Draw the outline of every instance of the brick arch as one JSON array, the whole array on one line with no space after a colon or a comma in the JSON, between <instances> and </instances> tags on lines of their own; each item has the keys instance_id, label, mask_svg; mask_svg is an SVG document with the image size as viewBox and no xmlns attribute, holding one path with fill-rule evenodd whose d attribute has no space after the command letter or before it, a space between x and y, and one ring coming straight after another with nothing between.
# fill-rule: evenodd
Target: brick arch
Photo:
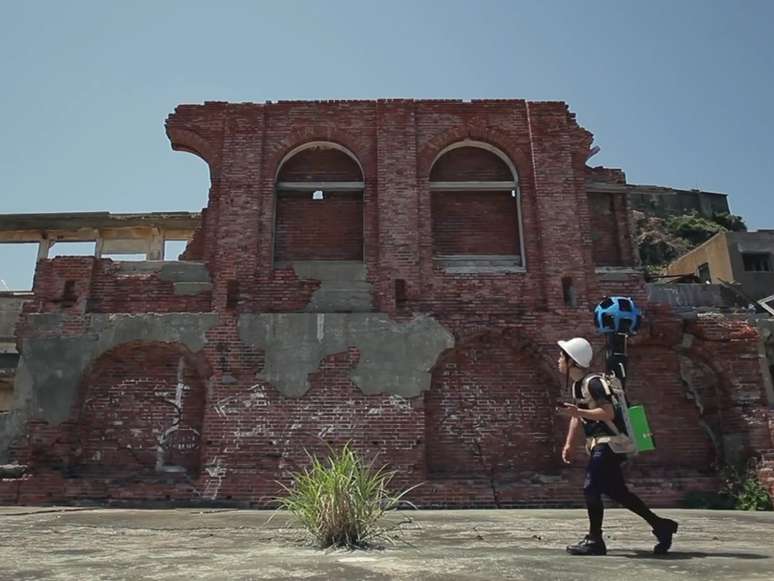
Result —
<instances>
[{"instance_id":1,"label":"brick arch","mask_svg":"<svg viewBox=\"0 0 774 581\"><path fill-rule=\"evenodd\" d=\"M674 327L665 336L653 334L652 329L636 336L630 342L630 353L636 353L638 350L660 348L688 358L706 367L716 379L718 394L729 394L733 391L732 383L725 368L719 363L716 355L702 346L702 338L681 330L677 333ZM645 323L650 325L654 322L646 318Z\"/></svg>"},{"instance_id":2,"label":"brick arch","mask_svg":"<svg viewBox=\"0 0 774 581\"><path fill-rule=\"evenodd\" d=\"M537 224L536 209L529 194L533 191L531 165L526 155L512 144L508 137L490 128L452 128L431 139L418 153L417 167L420 196L427 196L430 210L430 225L434 255L520 255L520 267L527 267L529 241L532 237L525 232L525 223ZM452 192L445 193L441 196L431 195L431 185L430 176L435 162L452 149L466 146L484 149L492 153L508 165L520 194L514 200L507 191L496 192L486 195L480 193ZM497 223L487 226L487 216L497 216Z\"/></svg>"},{"instance_id":3,"label":"brick arch","mask_svg":"<svg viewBox=\"0 0 774 581\"><path fill-rule=\"evenodd\" d=\"M138 341L119 345L100 355L82 378L76 412L80 452L76 469L86 475L97 475L111 477L152 475L158 472L184 472L191 476L198 475L200 464L200 442L206 398L206 381L210 367L181 344Z\"/></svg>"},{"instance_id":4,"label":"brick arch","mask_svg":"<svg viewBox=\"0 0 774 581\"><path fill-rule=\"evenodd\" d=\"M311 149L318 147L326 148L336 150L347 157L357 165L359 173L358 180L351 181L362 181L364 178L362 165L356 155L349 149L335 142L329 141L308 141L290 150L282 159L277 167L277 174L274 181L284 181L278 176L283 175L286 165L299 155Z\"/></svg>"},{"instance_id":5,"label":"brick arch","mask_svg":"<svg viewBox=\"0 0 774 581\"><path fill-rule=\"evenodd\" d=\"M673 347L677 353L705 367L713 374L716 391L716 409L710 409L708 424L713 430L716 441L718 460L727 463L731 463L749 455L757 455L760 450L769 448L774 438L774 432L769 429L754 430L748 429L735 435L738 440L730 443L730 448L724 445L723 436L735 432L730 427L748 424L746 406L741 406L734 396L740 391L732 376L733 370L726 361L724 366L718 362L717 355L712 353L709 344L703 342L701 338L686 334L699 340L691 341L689 346L678 344ZM764 380L759 393L760 405L766 406L769 399ZM738 338L751 338L751 334L745 335L739 334Z\"/></svg>"},{"instance_id":6,"label":"brick arch","mask_svg":"<svg viewBox=\"0 0 774 581\"><path fill-rule=\"evenodd\" d=\"M548 368L548 361L535 344L500 331L476 333L471 335L441 357L433 370L431 388L425 395L425 435L427 468L429 477L480 477L500 479L538 472L556 471L559 466L559 446L565 427L563 422L558 422L554 409L561 390L559 384Z\"/></svg>"},{"instance_id":7,"label":"brick arch","mask_svg":"<svg viewBox=\"0 0 774 581\"><path fill-rule=\"evenodd\" d=\"M424 145L418 153L418 160L417 167L419 180L429 180L430 172L434 162L441 152L454 144L467 141L475 141L487 144L498 149L507 156L515 168L518 175L518 181L520 188L525 184L529 186L532 182L532 166L528 155L519 148L513 146L508 136L494 129L488 128L452 128L435 136Z\"/></svg>"},{"instance_id":8,"label":"brick arch","mask_svg":"<svg viewBox=\"0 0 774 581\"><path fill-rule=\"evenodd\" d=\"M167 135L170 140L172 149L176 151L182 151L190 153L199 157L209 165L211 180L213 175L217 174L220 164L220 155L216 148L206 139L193 131L186 129L171 127L167 127Z\"/></svg>"},{"instance_id":9,"label":"brick arch","mask_svg":"<svg viewBox=\"0 0 774 581\"><path fill-rule=\"evenodd\" d=\"M454 167L439 167L448 164L447 159L452 158L457 153L470 149L475 151L472 155L479 155L477 167L470 169L465 167L464 171L479 174L475 178L483 181L490 180L515 181L518 185L518 172L509 157L501 150L485 142L473 140L456 141L440 151L433 162L430 173L430 181L447 181L445 177L437 178L436 172L440 171L447 174L460 168ZM470 161L470 152L465 152L465 156L458 156L457 162L452 162L452 166L460 162ZM480 178L482 170L488 176L497 176ZM484 162L488 163L490 167L482 167ZM493 156L496 161L491 164ZM460 179L452 177L451 179Z\"/></svg>"},{"instance_id":10,"label":"brick arch","mask_svg":"<svg viewBox=\"0 0 774 581\"><path fill-rule=\"evenodd\" d=\"M557 371L557 349L547 351L532 334L522 329L510 328L493 329L489 327L480 325L472 325L467 327L461 333L456 333L455 346L444 351L437 359L435 366L453 357L455 351L464 346L477 343L489 343L493 341L499 341L507 345L514 351L527 352L536 362L543 374L558 381L563 379Z\"/></svg>"},{"instance_id":11,"label":"brick arch","mask_svg":"<svg viewBox=\"0 0 774 581\"><path fill-rule=\"evenodd\" d=\"M631 350L629 356L627 394L630 404L643 404L648 415L649 423L654 435L657 450L638 456L637 465L664 466L673 469L691 469L710 472L722 458L721 427L722 418L721 395L725 382L712 363L692 350L673 347L645 344Z\"/></svg>"},{"instance_id":12,"label":"brick arch","mask_svg":"<svg viewBox=\"0 0 774 581\"><path fill-rule=\"evenodd\" d=\"M273 180L278 175L282 162L294 151L309 143L319 142L335 144L347 150L360 166L364 181L370 181L371 171L367 146L363 140L337 128L333 127L318 128L314 127L306 127L291 132L286 138L276 143L268 154L266 163L267 175L271 175Z\"/></svg>"}]
</instances>

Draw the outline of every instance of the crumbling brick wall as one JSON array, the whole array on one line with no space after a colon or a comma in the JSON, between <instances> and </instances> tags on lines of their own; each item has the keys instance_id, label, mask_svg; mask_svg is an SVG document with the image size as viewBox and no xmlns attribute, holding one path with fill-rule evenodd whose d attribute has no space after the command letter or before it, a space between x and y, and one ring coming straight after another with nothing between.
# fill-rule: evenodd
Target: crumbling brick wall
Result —
<instances>
[{"instance_id":1,"label":"crumbling brick wall","mask_svg":"<svg viewBox=\"0 0 774 581\"><path fill-rule=\"evenodd\" d=\"M398 470L399 485L426 481L411 497L425 506L580 505L583 462L565 467L558 459L566 425L553 410L567 394L556 369L556 340L577 334L590 336L601 353L603 338L594 335L590 310L606 294L632 295L646 310L646 326L632 346L631 397L648 405L659 451L631 464L632 485L647 498L672 506L689 490L712 490L717 484L715 468L731 454L766 454L772 445L758 350L759 333L744 319L708 314L689 320L646 303L644 283L637 270L623 201L589 197L586 186L591 138L563 104L520 101L392 101L271 102L263 105L214 103L178 107L166 124L174 148L198 154L209 164L211 179L209 203L185 258L201 260L210 282L171 281L154 271L123 275L109 262L83 257L40 261L33 300L27 307L18 332L29 365L44 359L42 348L51 344L106 345L85 363L71 411L42 414L27 409L23 431L11 447L12 456L31 465L24 479L0 482L0 497L7 502L75 501L83 499L234 503L264 506L305 460L304 450L319 452L351 440L358 449ZM368 324L374 336L423 319L438 325L427 337L438 344L431 363L417 359L416 346L381 348L367 336L341 336L338 351L325 354L301 383L282 386L266 379L288 373L274 349L298 350L329 340L325 317L333 311L355 326L363 314L386 313ZM331 185L322 201L278 191L278 179L286 162L285 182L347 184L344 196ZM181 383L182 421L190 438L165 448L158 439L176 418L173 407L153 399L172 400ZM244 332L246 318L271 314L268 345L260 346ZM364 279L335 275L336 268L352 263L364 265ZM298 265L311 259L333 279L316 278ZM595 178L620 183L624 174L594 169ZM382 359L397 365L385 371L365 372ZM394 383L395 368L407 373L406 385ZM31 392L47 378L32 371ZM450 195L431 185L452 180Z\"/></svg>"}]
</instances>

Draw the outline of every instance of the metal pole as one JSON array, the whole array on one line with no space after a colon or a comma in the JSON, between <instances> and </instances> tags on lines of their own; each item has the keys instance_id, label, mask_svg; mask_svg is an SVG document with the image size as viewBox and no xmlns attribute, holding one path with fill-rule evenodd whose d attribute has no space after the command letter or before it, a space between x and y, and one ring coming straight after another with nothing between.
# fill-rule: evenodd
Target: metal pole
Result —
<instances>
[{"instance_id":1,"label":"metal pole","mask_svg":"<svg viewBox=\"0 0 774 581\"><path fill-rule=\"evenodd\" d=\"M627 369L627 345L628 335L623 333L611 333L607 335L608 340L606 356L607 354L606 364L607 372L613 374L621 381L622 387L626 387Z\"/></svg>"}]
</instances>

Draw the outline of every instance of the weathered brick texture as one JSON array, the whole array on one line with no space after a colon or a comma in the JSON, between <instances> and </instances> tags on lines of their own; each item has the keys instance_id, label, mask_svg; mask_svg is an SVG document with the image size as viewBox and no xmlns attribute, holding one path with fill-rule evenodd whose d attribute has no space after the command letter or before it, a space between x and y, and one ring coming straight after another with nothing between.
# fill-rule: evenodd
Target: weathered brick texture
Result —
<instances>
[{"instance_id":1,"label":"weathered brick texture","mask_svg":"<svg viewBox=\"0 0 774 581\"><path fill-rule=\"evenodd\" d=\"M702 313L690 320L646 302L643 279L635 267L625 200L586 192L586 177L617 184L625 181L621 171L585 167L592 140L563 103L492 100L471 102L390 100L186 105L177 108L165 125L174 148L202 156L211 170L209 206L184 258L204 261L213 286L188 294L154 272L123 274L111 261L80 257L39 261L34 292L17 330L22 350L29 339L85 337L96 314L133 313L140 328L146 313L210 313L217 321L205 334L198 351L173 341L120 343L91 362L81 378L77 401L66 421L46 421L32 409L10 455L31 467L24 479L0 481L0 500L11 504L85 500L231 503L264 507L307 456L351 440L357 449L398 471L397 484L425 483L411 497L424 506L549 506L582 504L583 458L566 467L558 458L567 424L553 410L567 394L556 369L556 339L577 335L591 336L599 353L604 341L593 333L591 309L607 293L633 296L645 310L645 326L631 346L631 399L646 403L659 450L629 463L632 487L648 499L674 506L688 490L715 490L717 465L733 453L765 455L764 476L771 481L771 418L762 376L758 331L744 317ZM303 397L289 397L264 378L271 358L239 335L241 314L304 312L326 281L299 278L290 260L363 260L372 307L402 323L420 315L433 318L452 334L456 345L439 356L430 373L429 389L414 397L399 397L377 383L367 395L352 379L363 354L355 343L322 359ZM276 191L277 181L363 181L363 192L326 192L326 200ZM517 192L432 192L431 181L506 181L517 178ZM475 262L476 255L518 255L524 257L521 269ZM457 270L437 259L438 254L466 254L473 262Z\"/></svg>"}]
</instances>

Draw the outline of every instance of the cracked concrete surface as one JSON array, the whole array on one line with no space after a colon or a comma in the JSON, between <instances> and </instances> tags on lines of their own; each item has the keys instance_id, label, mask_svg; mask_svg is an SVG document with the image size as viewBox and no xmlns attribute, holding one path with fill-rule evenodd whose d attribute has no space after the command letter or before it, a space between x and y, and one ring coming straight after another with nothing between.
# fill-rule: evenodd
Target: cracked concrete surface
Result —
<instances>
[{"instance_id":1,"label":"cracked concrete surface","mask_svg":"<svg viewBox=\"0 0 774 581\"><path fill-rule=\"evenodd\" d=\"M203 510L199 509L151 510L9 507L0 509L4 533L0 553L0 579L19 580L158 580L162 581L303 579L312 580L439 580L447 581L507 579L547 580L552 579L584 580L606 578L670 581L679 579L734 580L771 579L774 568L774 513L668 510L663 513L682 524L672 553L664 558L651 555L654 540L644 522L622 510L609 510L605 516L609 556L588 558L567 556L563 546L580 538L587 523L584 510L516 510L408 511L392 515L394 522L410 515L415 522L404 527L404 543L374 551L320 551L306 545L303 532L282 514L268 522L270 511Z\"/></svg>"}]
</instances>

